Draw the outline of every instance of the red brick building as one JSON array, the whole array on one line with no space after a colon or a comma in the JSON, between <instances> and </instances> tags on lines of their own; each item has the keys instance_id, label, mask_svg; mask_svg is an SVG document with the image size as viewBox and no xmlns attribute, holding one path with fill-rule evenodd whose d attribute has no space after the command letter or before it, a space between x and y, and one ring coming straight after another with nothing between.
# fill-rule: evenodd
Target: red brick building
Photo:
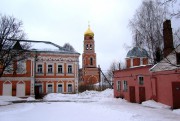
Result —
<instances>
[{"instance_id":1,"label":"red brick building","mask_svg":"<svg viewBox=\"0 0 180 121\"><path fill-rule=\"evenodd\" d=\"M78 92L78 82L79 56L80 54L76 52L71 50L67 50L67 49L53 43L44 41L25 41L30 43L31 47L30 48L30 53L33 55L23 61L15 63L17 68L16 72L11 72L5 71L3 75L0 79L0 95L8 95L20 97L34 96L35 95L51 93L74 93ZM21 45L24 41L18 41ZM10 68L14 68L14 65L13 67Z\"/></svg>"},{"instance_id":2,"label":"red brick building","mask_svg":"<svg viewBox=\"0 0 180 121\"><path fill-rule=\"evenodd\" d=\"M180 67L180 45L174 49L172 39L172 32L171 25L169 20L168 20L164 22L164 35L166 35L166 37L164 37L164 48L168 49L164 49L164 55L165 53L164 59L152 67L151 65L148 65L147 61L144 55L146 55L145 52L144 53L142 49L136 47L131 50L128 52L126 60L127 64L127 69L114 71L114 97L121 97L131 102L135 102L140 103L146 100L148 100L152 99L158 102L160 102L170 106L173 108L180 108ZM140 64L143 63L142 65Z\"/></svg>"},{"instance_id":3,"label":"red brick building","mask_svg":"<svg viewBox=\"0 0 180 121\"><path fill-rule=\"evenodd\" d=\"M82 56L82 68L80 70L80 81L87 85L94 84L98 82L99 82L99 69L98 69L96 64L97 60L95 51L95 47L94 34L90 28L90 26L88 26L88 28L86 32L84 34L84 42L83 46L84 50Z\"/></svg>"},{"instance_id":4,"label":"red brick building","mask_svg":"<svg viewBox=\"0 0 180 121\"><path fill-rule=\"evenodd\" d=\"M149 65L148 64L148 55L146 51L146 50L136 47L135 47L127 53L126 60L126 65L127 69L114 71L114 96L117 97L121 97L126 99L131 102L136 102L140 103L146 100L146 99L150 99L152 95L148 94L150 93L145 90L151 90L149 85L151 85L150 78L150 74L149 69L153 66Z\"/></svg>"}]
</instances>

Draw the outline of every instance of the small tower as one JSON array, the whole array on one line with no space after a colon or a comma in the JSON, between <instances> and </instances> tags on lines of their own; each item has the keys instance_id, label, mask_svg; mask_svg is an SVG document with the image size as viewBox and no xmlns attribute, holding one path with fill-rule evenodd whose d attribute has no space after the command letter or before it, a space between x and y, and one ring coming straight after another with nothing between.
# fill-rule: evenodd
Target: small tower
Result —
<instances>
[{"instance_id":1,"label":"small tower","mask_svg":"<svg viewBox=\"0 0 180 121\"><path fill-rule=\"evenodd\" d=\"M97 63L96 59L95 46L94 38L94 34L92 30L90 29L90 25L88 25L88 29L85 31L84 36L84 41L82 59L82 68L80 74L81 72L81 79L84 83L88 85L97 83L99 80L99 69L97 68L96 61Z\"/></svg>"},{"instance_id":2,"label":"small tower","mask_svg":"<svg viewBox=\"0 0 180 121\"><path fill-rule=\"evenodd\" d=\"M126 67L128 68L132 68L140 66L148 65L148 54L146 50L138 47L135 47L127 53L126 60Z\"/></svg>"}]
</instances>

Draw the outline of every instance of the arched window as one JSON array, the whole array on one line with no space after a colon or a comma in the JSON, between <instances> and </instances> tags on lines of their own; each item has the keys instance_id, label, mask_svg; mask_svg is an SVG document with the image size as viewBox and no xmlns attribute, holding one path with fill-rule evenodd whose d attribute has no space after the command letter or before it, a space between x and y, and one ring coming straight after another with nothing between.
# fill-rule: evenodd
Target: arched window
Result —
<instances>
[{"instance_id":1,"label":"arched window","mask_svg":"<svg viewBox=\"0 0 180 121\"><path fill-rule=\"evenodd\" d=\"M93 65L93 58L90 58L90 65Z\"/></svg>"},{"instance_id":2,"label":"arched window","mask_svg":"<svg viewBox=\"0 0 180 121\"><path fill-rule=\"evenodd\" d=\"M92 45L90 43L90 50L92 50Z\"/></svg>"},{"instance_id":3,"label":"arched window","mask_svg":"<svg viewBox=\"0 0 180 121\"><path fill-rule=\"evenodd\" d=\"M86 50L88 50L88 43L86 46Z\"/></svg>"}]
</instances>

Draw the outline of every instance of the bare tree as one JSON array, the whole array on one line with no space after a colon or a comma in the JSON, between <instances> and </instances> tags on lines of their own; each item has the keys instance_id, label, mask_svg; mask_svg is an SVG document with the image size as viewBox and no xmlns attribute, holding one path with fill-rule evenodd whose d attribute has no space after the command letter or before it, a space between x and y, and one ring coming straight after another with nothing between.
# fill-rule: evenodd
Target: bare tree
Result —
<instances>
[{"instance_id":1,"label":"bare tree","mask_svg":"<svg viewBox=\"0 0 180 121\"><path fill-rule=\"evenodd\" d=\"M68 50L71 51L75 51L74 47L68 43L65 43L63 47Z\"/></svg>"},{"instance_id":2,"label":"bare tree","mask_svg":"<svg viewBox=\"0 0 180 121\"><path fill-rule=\"evenodd\" d=\"M166 13L162 6L159 6L159 1L157 0L144 0L142 3L142 4L137 10L134 16L129 22L130 29L132 30L132 35L133 33L134 38L133 42L134 46L138 46L138 47L146 49L149 55L149 56L151 63L157 63L156 56L157 50L162 52L158 52L161 53L162 53L163 47L163 31L162 33L163 27L163 20Z\"/></svg>"},{"instance_id":3,"label":"bare tree","mask_svg":"<svg viewBox=\"0 0 180 121\"><path fill-rule=\"evenodd\" d=\"M164 5L162 6L167 7L169 8L171 13L170 12L171 17L173 17L180 18L180 8L179 10L180 5L180 1L178 0L161 0L160 3L160 5Z\"/></svg>"},{"instance_id":4,"label":"bare tree","mask_svg":"<svg viewBox=\"0 0 180 121\"><path fill-rule=\"evenodd\" d=\"M106 75L107 79L112 81L113 75L113 71L117 70L124 69L124 64L122 62L120 63L116 61L113 61L110 66L105 75Z\"/></svg>"},{"instance_id":5,"label":"bare tree","mask_svg":"<svg viewBox=\"0 0 180 121\"><path fill-rule=\"evenodd\" d=\"M174 32L173 39L174 37L174 46L177 47L180 43L180 28L178 29Z\"/></svg>"},{"instance_id":6,"label":"bare tree","mask_svg":"<svg viewBox=\"0 0 180 121\"><path fill-rule=\"evenodd\" d=\"M23 29L22 28L23 23L12 16L0 15L0 77L3 75L4 71L11 71L16 72L17 67L17 63L15 67L15 65L13 65L19 61L25 60L28 54L24 54L27 53L27 48L29 47L27 43L26 42L21 46L18 40L24 39L26 34L25 34Z\"/></svg>"}]
</instances>

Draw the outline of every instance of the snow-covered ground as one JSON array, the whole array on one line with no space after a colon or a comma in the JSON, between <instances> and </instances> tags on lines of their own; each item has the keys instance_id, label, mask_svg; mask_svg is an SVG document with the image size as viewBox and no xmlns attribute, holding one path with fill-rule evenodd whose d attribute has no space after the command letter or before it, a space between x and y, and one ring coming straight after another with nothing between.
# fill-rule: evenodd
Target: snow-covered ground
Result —
<instances>
[{"instance_id":1,"label":"snow-covered ground","mask_svg":"<svg viewBox=\"0 0 180 121\"><path fill-rule=\"evenodd\" d=\"M78 94L54 94L54 93L47 95L44 99L45 102L30 103L26 103L12 104L4 106L0 106L0 121L38 121L36 120L45 121L180 121L180 110L172 110L167 106L150 100L150 101L143 102L143 104L130 103L125 100L113 98L113 91L109 89L102 92L88 91ZM8 98L0 95L1 102L11 101L10 97ZM48 102L51 101L59 101L61 102ZM33 100L33 98L29 98L28 100Z\"/></svg>"}]
</instances>

